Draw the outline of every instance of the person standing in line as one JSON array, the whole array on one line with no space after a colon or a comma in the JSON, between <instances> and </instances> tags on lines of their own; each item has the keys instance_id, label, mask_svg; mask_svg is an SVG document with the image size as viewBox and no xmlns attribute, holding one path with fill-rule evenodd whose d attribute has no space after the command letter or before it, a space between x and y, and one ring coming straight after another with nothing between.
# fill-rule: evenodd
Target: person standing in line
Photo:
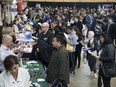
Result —
<instances>
[{"instance_id":1,"label":"person standing in line","mask_svg":"<svg viewBox=\"0 0 116 87\"><path fill-rule=\"evenodd\" d=\"M116 25L113 21L112 17L108 16L108 25L107 32L109 35L111 39L114 46L116 47Z\"/></svg>"},{"instance_id":2,"label":"person standing in line","mask_svg":"<svg viewBox=\"0 0 116 87\"><path fill-rule=\"evenodd\" d=\"M29 73L26 69L19 67L19 62L17 57L13 55L8 55L10 56L7 56L3 62L5 69L0 75L0 87L29 87L29 83L30 77Z\"/></svg>"},{"instance_id":3,"label":"person standing in line","mask_svg":"<svg viewBox=\"0 0 116 87\"><path fill-rule=\"evenodd\" d=\"M96 55L97 53L98 52L100 47L95 37L94 36L94 32L93 31L89 31L88 34L88 39L89 39L87 47L90 49L87 51L91 51L95 53ZM89 65L91 73L90 75L95 76L93 77L97 78L96 67L96 58L87 52L88 65Z\"/></svg>"},{"instance_id":4,"label":"person standing in line","mask_svg":"<svg viewBox=\"0 0 116 87\"><path fill-rule=\"evenodd\" d=\"M67 51L66 50L65 46L63 45L65 41L64 36L59 35L55 35L53 39L53 42L52 43L54 48L55 48L53 52L52 56L47 69L46 71L47 77L46 75L46 80L51 86L49 87L56 87L55 85L62 83L63 87L68 87L69 81L69 56Z\"/></svg>"},{"instance_id":5,"label":"person standing in line","mask_svg":"<svg viewBox=\"0 0 116 87\"><path fill-rule=\"evenodd\" d=\"M67 28L68 35L67 42L66 40L67 44L68 44L73 48L69 50L67 48L69 55L69 61L70 71L70 75L75 75L75 53L77 42L77 36L74 31L73 27L69 26Z\"/></svg>"},{"instance_id":6,"label":"person standing in line","mask_svg":"<svg viewBox=\"0 0 116 87\"><path fill-rule=\"evenodd\" d=\"M98 87L102 87L102 80L103 80L103 84L104 86L103 87L111 87L110 80L111 82L111 77L107 78L109 77L106 77L102 70L102 66L104 66L108 68L112 67L112 66L115 61L115 49L113 45L109 35L106 33L102 33L100 36L100 40L101 48L100 55L99 56L94 54L95 55L91 54L94 56L95 56L95 58L99 60L100 62L101 60L101 63L99 67L99 71L98 82Z\"/></svg>"},{"instance_id":7,"label":"person standing in line","mask_svg":"<svg viewBox=\"0 0 116 87\"><path fill-rule=\"evenodd\" d=\"M93 31L93 20L94 20L93 16L91 12L88 12L86 17L85 20L86 25L88 29L88 31Z\"/></svg>"},{"instance_id":8,"label":"person standing in line","mask_svg":"<svg viewBox=\"0 0 116 87\"><path fill-rule=\"evenodd\" d=\"M78 38L77 41L77 43L75 51L75 67L78 66L76 67L80 68L81 60L81 51L82 47L84 44L82 40L82 35L80 31L77 27L73 27L76 34ZM78 60L78 65L77 62L77 58Z\"/></svg>"}]
</instances>

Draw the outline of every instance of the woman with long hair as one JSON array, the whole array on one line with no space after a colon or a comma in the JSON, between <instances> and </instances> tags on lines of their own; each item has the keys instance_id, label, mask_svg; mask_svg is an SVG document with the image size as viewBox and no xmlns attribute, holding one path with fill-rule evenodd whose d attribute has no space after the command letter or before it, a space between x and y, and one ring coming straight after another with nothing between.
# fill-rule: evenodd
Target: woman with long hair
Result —
<instances>
[{"instance_id":1,"label":"woman with long hair","mask_svg":"<svg viewBox=\"0 0 116 87\"><path fill-rule=\"evenodd\" d=\"M112 66L115 61L115 49L109 36L107 33L102 33L100 36L101 51L99 52L99 56L98 56L94 54L91 55L95 56L95 58L99 60L100 61L101 61L99 68L98 84L98 87L102 87L102 84L101 77L103 81L103 83L104 86L103 87L111 87L110 80L111 82L111 77L107 77L103 71L103 66L107 67L108 68L112 67Z\"/></svg>"},{"instance_id":2,"label":"woman with long hair","mask_svg":"<svg viewBox=\"0 0 116 87\"><path fill-rule=\"evenodd\" d=\"M82 35L79 29L75 26L73 27L75 34L76 32L77 38L78 36L77 43L75 53L75 67L77 65L78 68L80 68L81 59L81 55L82 43ZM78 65L77 62L77 58L78 60Z\"/></svg>"}]
</instances>

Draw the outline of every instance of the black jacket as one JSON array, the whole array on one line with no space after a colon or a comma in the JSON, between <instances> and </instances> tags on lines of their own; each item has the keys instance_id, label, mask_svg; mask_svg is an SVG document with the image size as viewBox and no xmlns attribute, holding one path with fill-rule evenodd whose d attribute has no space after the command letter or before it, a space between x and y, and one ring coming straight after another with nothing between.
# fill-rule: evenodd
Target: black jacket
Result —
<instances>
[{"instance_id":1,"label":"black jacket","mask_svg":"<svg viewBox=\"0 0 116 87\"><path fill-rule=\"evenodd\" d=\"M93 43L89 44L91 43L90 42L89 40L88 47L92 49L89 50L93 51L97 51L98 52L100 48L100 46L95 38L94 37ZM96 62L96 58L87 52L87 57L89 66L90 65L94 65ZM93 44L95 45L93 47L92 44Z\"/></svg>"},{"instance_id":2,"label":"black jacket","mask_svg":"<svg viewBox=\"0 0 116 87\"><path fill-rule=\"evenodd\" d=\"M63 79L66 83L67 85L69 82L69 57L68 53L65 48L64 46L59 47L61 48L55 49L53 53L49 64L48 67L47 72L46 70L47 75L46 80L50 83L54 83L52 82L56 79L60 79L58 80L63 81Z\"/></svg>"},{"instance_id":3,"label":"black jacket","mask_svg":"<svg viewBox=\"0 0 116 87\"><path fill-rule=\"evenodd\" d=\"M112 40L115 39L116 39L116 26L113 22L109 27L108 31L107 31Z\"/></svg>"},{"instance_id":4,"label":"black jacket","mask_svg":"<svg viewBox=\"0 0 116 87\"><path fill-rule=\"evenodd\" d=\"M54 36L53 33L52 34L49 30L45 35L43 32L39 35L38 39L39 39L37 43L34 47L33 49L32 56L33 57L36 57L36 59L38 59L44 64L42 65L46 65L46 68L48 64L52 54L53 50L52 44L53 36ZM39 51L38 54L36 50L37 50L38 47ZM34 58L33 58L33 59L34 59Z\"/></svg>"},{"instance_id":5,"label":"black jacket","mask_svg":"<svg viewBox=\"0 0 116 87\"><path fill-rule=\"evenodd\" d=\"M108 67L112 67L111 66L115 61L115 49L113 45L112 44L108 44L108 45L103 46L101 56L100 54L100 59L99 59L102 63L103 64Z\"/></svg>"}]
</instances>

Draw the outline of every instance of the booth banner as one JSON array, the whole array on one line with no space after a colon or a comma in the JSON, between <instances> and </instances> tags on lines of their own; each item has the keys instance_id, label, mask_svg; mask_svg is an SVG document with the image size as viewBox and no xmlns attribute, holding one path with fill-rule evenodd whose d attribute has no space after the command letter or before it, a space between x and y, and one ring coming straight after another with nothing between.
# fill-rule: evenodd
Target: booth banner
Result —
<instances>
[{"instance_id":1,"label":"booth banner","mask_svg":"<svg viewBox=\"0 0 116 87\"><path fill-rule=\"evenodd\" d=\"M18 11L21 12L22 10L22 0L18 0L18 5L17 3Z\"/></svg>"},{"instance_id":2,"label":"booth banner","mask_svg":"<svg viewBox=\"0 0 116 87\"><path fill-rule=\"evenodd\" d=\"M17 5L12 5L11 8L12 6L11 10L12 8L12 12L17 12Z\"/></svg>"},{"instance_id":3,"label":"booth banner","mask_svg":"<svg viewBox=\"0 0 116 87\"><path fill-rule=\"evenodd\" d=\"M12 13L12 22L17 14L17 5L13 5L11 6L12 8L11 7Z\"/></svg>"}]
</instances>

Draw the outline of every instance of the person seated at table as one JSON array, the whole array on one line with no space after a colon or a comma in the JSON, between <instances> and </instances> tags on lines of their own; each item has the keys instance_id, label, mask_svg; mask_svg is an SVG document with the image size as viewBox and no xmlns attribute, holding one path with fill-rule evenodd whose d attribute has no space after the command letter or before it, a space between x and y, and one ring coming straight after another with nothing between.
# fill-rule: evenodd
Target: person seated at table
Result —
<instances>
[{"instance_id":1,"label":"person seated at table","mask_svg":"<svg viewBox=\"0 0 116 87\"><path fill-rule=\"evenodd\" d=\"M3 28L3 34L9 35L12 36L13 40L13 44L16 40L16 38L15 33L12 27L5 27L7 28Z\"/></svg>"},{"instance_id":2,"label":"person seated at table","mask_svg":"<svg viewBox=\"0 0 116 87\"><path fill-rule=\"evenodd\" d=\"M10 47L12 44L12 37L9 35L3 35L2 39L2 43L0 47L0 71L1 73L4 69L3 64L3 60L4 62L5 57L12 54L12 55L16 55L14 52L19 49L17 48L16 47L11 50ZM19 58L23 55L24 51L19 51L19 53L17 55L18 59Z\"/></svg>"},{"instance_id":3,"label":"person seated at table","mask_svg":"<svg viewBox=\"0 0 116 87\"><path fill-rule=\"evenodd\" d=\"M29 83L30 77L29 73L26 69L19 67L19 62L17 57L13 55L8 55L10 56L7 56L3 62L5 68L5 72L4 70L0 75L0 87L29 87Z\"/></svg>"}]
</instances>

